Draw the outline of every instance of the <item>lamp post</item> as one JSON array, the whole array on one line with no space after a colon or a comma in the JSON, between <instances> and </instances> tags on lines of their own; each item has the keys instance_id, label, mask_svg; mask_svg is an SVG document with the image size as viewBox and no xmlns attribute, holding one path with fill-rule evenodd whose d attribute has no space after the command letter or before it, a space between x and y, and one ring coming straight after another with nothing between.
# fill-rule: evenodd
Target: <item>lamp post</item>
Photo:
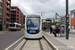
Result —
<instances>
[{"instance_id":1,"label":"lamp post","mask_svg":"<svg viewBox=\"0 0 75 50\"><path fill-rule=\"evenodd\" d=\"M68 37L69 33L69 29L68 28L69 24L69 20L68 9L68 0L66 0L66 39L69 39L69 35Z\"/></svg>"},{"instance_id":2,"label":"lamp post","mask_svg":"<svg viewBox=\"0 0 75 50\"><path fill-rule=\"evenodd\" d=\"M55 13L55 18L56 20L58 15L59 17L59 14L57 13Z\"/></svg>"},{"instance_id":3,"label":"lamp post","mask_svg":"<svg viewBox=\"0 0 75 50\"><path fill-rule=\"evenodd\" d=\"M59 16L59 14L57 13L55 13L55 20L57 20L57 16ZM55 25L57 22L58 21L55 21Z\"/></svg>"}]
</instances>

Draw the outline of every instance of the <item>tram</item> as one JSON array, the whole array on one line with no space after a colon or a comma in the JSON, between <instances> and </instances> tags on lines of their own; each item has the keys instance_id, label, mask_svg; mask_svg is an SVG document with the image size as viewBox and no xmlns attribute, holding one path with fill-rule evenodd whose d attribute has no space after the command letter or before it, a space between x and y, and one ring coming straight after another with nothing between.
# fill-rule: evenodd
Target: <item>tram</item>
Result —
<instances>
[{"instance_id":1,"label":"tram","mask_svg":"<svg viewBox=\"0 0 75 50\"><path fill-rule=\"evenodd\" d=\"M25 18L25 26L24 37L26 38L33 39L42 38L42 17L39 15L27 15Z\"/></svg>"},{"instance_id":2,"label":"tram","mask_svg":"<svg viewBox=\"0 0 75 50\"><path fill-rule=\"evenodd\" d=\"M13 23L9 23L9 30L21 30L21 24L15 22Z\"/></svg>"}]
</instances>

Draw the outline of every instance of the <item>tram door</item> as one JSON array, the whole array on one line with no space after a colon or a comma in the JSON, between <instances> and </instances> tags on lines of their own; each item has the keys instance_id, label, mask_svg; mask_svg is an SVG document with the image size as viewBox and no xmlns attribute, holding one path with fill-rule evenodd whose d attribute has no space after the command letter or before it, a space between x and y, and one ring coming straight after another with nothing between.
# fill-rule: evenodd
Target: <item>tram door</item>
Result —
<instances>
[{"instance_id":1,"label":"tram door","mask_svg":"<svg viewBox=\"0 0 75 50\"><path fill-rule=\"evenodd\" d=\"M0 24L0 31L2 31L2 24Z\"/></svg>"}]
</instances>

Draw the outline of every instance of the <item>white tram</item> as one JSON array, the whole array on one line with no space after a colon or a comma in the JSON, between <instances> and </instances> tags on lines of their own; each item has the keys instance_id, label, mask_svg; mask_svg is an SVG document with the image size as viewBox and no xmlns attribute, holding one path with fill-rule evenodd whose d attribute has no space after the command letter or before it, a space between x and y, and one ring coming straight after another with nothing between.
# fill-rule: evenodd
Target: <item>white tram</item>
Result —
<instances>
[{"instance_id":1,"label":"white tram","mask_svg":"<svg viewBox=\"0 0 75 50\"><path fill-rule=\"evenodd\" d=\"M24 37L26 38L33 39L42 38L42 19L40 15L27 15L25 18L25 26Z\"/></svg>"},{"instance_id":2,"label":"white tram","mask_svg":"<svg viewBox=\"0 0 75 50\"><path fill-rule=\"evenodd\" d=\"M21 24L15 22L13 23L9 23L9 30L21 30Z\"/></svg>"}]
</instances>

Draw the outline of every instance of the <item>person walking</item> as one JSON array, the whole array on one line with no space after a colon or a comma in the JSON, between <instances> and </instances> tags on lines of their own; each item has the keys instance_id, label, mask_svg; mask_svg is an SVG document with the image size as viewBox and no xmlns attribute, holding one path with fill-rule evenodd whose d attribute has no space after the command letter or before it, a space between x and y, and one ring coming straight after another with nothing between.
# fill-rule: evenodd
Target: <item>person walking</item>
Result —
<instances>
[{"instance_id":1,"label":"person walking","mask_svg":"<svg viewBox=\"0 0 75 50\"><path fill-rule=\"evenodd\" d=\"M68 26L69 32L70 34L70 26Z\"/></svg>"},{"instance_id":2,"label":"person walking","mask_svg":"<svg viewBox=\"0 0 75 50\"><path fill-rule=\"evenodd\" d=\"M52 27L51 26L50 29L50 35L53 31Z\"/></svg>"}]
</instances>

